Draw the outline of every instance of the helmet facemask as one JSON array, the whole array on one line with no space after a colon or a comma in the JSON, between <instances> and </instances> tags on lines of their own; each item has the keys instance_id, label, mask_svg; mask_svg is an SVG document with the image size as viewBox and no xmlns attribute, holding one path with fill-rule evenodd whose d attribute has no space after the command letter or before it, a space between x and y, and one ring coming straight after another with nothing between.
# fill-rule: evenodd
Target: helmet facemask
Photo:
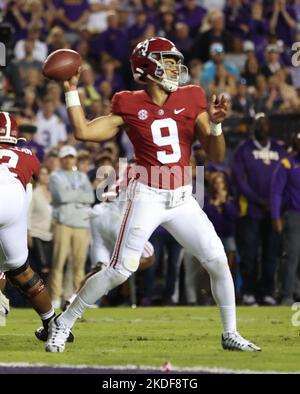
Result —
<instances>
[{"instance_id":1,"label":"helmet facemask","mask_svg":"<svg viewBox=\"0 0 300 394\"><path fill-rule=\"evenodd\" d=\"M188 70L186 66L182 64L183 59L183 55L179 52L175 53L173 52L164 51L160 52L152 52L148 55L148 59L156 64L155 77L147 74L147 78L159 84L162 88L168 92L172 92L176 91L179 85L187 82L188 78ZM168 62L169 59L174 59L177 63ZM177 70L176 71L173 76L171 75L173 70Z\"/></svg>"}]
</instances>

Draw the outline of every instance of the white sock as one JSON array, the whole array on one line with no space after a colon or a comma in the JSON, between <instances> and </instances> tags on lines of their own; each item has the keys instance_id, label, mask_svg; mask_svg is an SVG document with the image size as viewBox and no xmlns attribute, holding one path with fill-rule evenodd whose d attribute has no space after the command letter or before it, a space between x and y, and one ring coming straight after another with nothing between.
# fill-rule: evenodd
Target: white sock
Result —
<instances>
[{"instance_id":1,"label":"white sock","mask_svg":"<svg viewBox=\"0 0 300 394\"><path fill-rule=\"evenodd\" d=\"M220 309L220 311L223 329L223 333L236 331L236 315L235 294L234 285L231 273L228 265L226 256L224 255L216 259L212 260L208 262L204 265L208 272L210 276L212 294L214 298Z\"/></svg>"},{"instance_id":2,"label":"white sock","mask_svg":"<svg viewBox=\"0 0 300 394\"><path fill-rule=\"evenodd\" d=\"M237 306L234 305L230 306L220 306L220 311L223 328L223 332L224 334L228 332L236 332L236 307Z\"/></svg>"},{"instance_id":3,"label":"white sock","mask_svg":"<svg viewBox=\"0 0 300 394\"><path fill-rule=\"evenodd\" d=\"M57 319L58 323L63 323L67 328L71 328L75 323L77 319L81 317L83 312L88 308L91 306L87 304L81 299L80 295L77 295L72 303L67 309L67 310L60 315Z\"/></svg>"},{"instance_id":4,"label":"white sock","mask_svg":"<svg viewBox=\"0 0 300 394\"><path fill-rule=\"evenodd\" d=\"M71 328L75 323L77 319L81 317L82 313L88 308L92 306L96 301L106 294L112 289L116 287L126 281L127 277L121 274L111 267L107 267L94 275L90 277L81 289L76 297L72 303L65 312L64 312L57 318L58 322L62 322L67 328Z\"/></svg>"},{"instance_id":5,"label":"white sock","mask_svg":"<svg viewBox=\"0 0 300 394\"><path fill-rule=\"evenodd\" d=\"M42 320L46 320L50 318L55 315L55 311L53 307L48 311L48 312L40 314L39 315L41 319Z\"/></svg>"}]
</instances>

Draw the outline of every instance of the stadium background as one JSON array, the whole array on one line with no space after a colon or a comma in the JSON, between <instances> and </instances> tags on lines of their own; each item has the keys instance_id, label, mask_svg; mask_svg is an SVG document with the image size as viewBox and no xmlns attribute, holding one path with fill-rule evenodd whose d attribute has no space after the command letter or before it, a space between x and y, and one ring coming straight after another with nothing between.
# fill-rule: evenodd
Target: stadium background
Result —
<instances>
[{"instance_id":1,"label":"stadium background","mask_svg":"<svg viewBox=\"0 0 300 394\"><path fill-rule=\"evenodd\" d=\"M6 67L0 67L0 109L13 113L21 126L21 135L26 136L28 142L19 144L30 147L37 155L49 174L60 167L59 152L63 145L73 145L78 153L77 169L88 174L92 185L96 188L95 170L101 164L111 164L117 168L119 157L132 158L132 149L124 131L115 139L102 144L74 141L69 123L61 86L55 82L45 80L41 73L42 64L48 54L57 49L70 48L79 52L83 58L82 75L79 89L81 102L89 119L109 113L112 95L119 90L140 88L133 82L128 57L137 42L153 36L170 38L184 55L190 74L189 83L200 85L206 90L208 96L225 94L230 103L230 115L223 125L227 146L226 162L221 165L207 163L203 150L196 142L193 149L193 164L206 164L206 182L208 197L212 187L211 181L216 173L221 173L228 184L233 200L236 187L231 177L231 161L238 144L251 136L253 120L256 113L265 112L270 118L272 137L281 142L290 154L292 135L299 132L300 86L300 70L292 65L292 44L300 40L300 1L287 1L275 22L273 20L279 1L213 0L160 0L52 0L2 0L1 5L0 41L7 47ZM212 305L207 276L200 270L194 274L198 281L187 282L184 252L162 229L158 229L152 239L156 251L161 250L156 271L143 272L136 275L136 300L127 285L113 292L101 302L101 306L128 305L135 303L142 305ZM37 271L47 280L51 272L51 255L42 264L36 258L35 242L36 234L32 227L29 232L30 260ZM242 279L239 273L239 249L232 256L238 301L242 303L241 293ZM277 255L276 287L273 295L276 302L280 302L282 256L284 249ZM65 274L65 292L61 304L74 290L72 283L72 262L69 258ZM8 287L7 292L13 306L27 306L15 290ZM51 231L44 240L51 251L54 242ZM84 263L86 272L90 271L90 259L88 255ZM194 286L196 291L190 296L186 290ZM233 226L231 236L235 237L236 228ZM295 302L300 293L295 292ZM258 296L258 303L265 304ZM234 217L235 224L239 217Z\"/></svg>"}]
</instances>

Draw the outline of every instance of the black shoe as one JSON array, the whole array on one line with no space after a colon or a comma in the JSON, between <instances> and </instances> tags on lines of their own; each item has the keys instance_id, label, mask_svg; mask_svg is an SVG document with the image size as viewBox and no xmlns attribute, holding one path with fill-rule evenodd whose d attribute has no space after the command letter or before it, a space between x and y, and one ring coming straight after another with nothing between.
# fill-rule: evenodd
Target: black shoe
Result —
<instances>
[{"instance_id":1,"label":"black shoe","mask_svg":"<svg viewBox=\"0 0 300 394\"><path fill-rule=\"evenodd\" d=\"M48 337L48 330L47 330L43 327L41 327L35 330L35 334L36 338L40 340L41 341L46 342ZM73 343L74 341L74 336L70 330L69 338L68 336L67 342L69 343Z\"/></svg>"}]
</instances>

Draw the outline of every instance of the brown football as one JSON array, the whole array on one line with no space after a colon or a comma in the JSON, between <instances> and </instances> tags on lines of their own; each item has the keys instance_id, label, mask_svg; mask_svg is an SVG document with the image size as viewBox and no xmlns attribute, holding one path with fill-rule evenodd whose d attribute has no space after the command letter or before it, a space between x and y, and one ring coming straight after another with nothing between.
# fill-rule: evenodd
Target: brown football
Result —
<instances>
[{"instance_id":1,"label":"brown football","mask_svg":"<svg viewBox=\"0 0 300 394\"><path fill-rule=\"evenodd\" d=\"M58 81L64 81L69 80L72 76L76 75L81 64L81 57L79 53L73 50L67 49L60 49L51 53L46 59L43 65L42 72L45 77Z\"/></svg>"}]
</instances>

